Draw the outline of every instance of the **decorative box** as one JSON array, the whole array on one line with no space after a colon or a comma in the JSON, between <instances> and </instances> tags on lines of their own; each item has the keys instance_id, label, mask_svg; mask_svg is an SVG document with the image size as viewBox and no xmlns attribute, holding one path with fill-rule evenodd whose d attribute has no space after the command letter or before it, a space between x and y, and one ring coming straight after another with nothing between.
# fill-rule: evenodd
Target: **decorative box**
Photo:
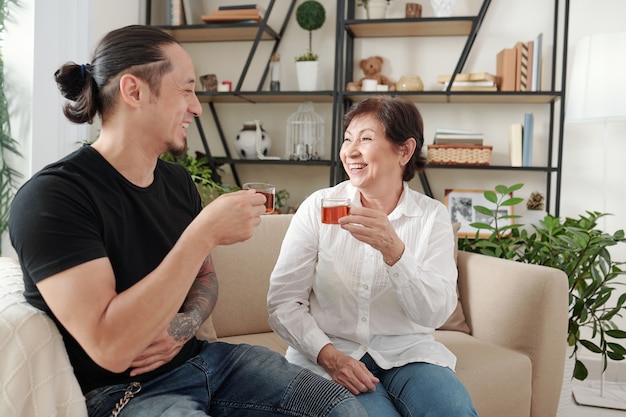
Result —
<instances>
[{"instance_id":1,"label":"decorative box","mask_svg":"<svg viewBox=\"0 0 626 417\"><path fill-rule=\"evenodd\" d=\"M427 153L428 164L435 165L490 165L492 150L492 146L464 145L428 145L428 155Z\"/></svg>"}]
</instances>

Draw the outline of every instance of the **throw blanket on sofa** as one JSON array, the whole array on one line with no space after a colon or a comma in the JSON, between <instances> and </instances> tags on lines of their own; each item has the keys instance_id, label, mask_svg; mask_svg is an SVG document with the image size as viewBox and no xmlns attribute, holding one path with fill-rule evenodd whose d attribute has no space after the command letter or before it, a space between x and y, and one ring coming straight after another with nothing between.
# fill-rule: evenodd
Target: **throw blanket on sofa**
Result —
<instances>
[{"instance_id":1,"label":"throw blanket on sofa","mask_svg":"<svg viewBox=\"0 0 626 417\"><path fill-rule=\"evenodd\" d=\"M53 322L43 313L26 302L22 294L24 288L20 266L13 258L0 258L0 412L0 416L63 417L86 417L87 413L80 388L74 376L62 339Z\"/></svg>"}]
</instances>

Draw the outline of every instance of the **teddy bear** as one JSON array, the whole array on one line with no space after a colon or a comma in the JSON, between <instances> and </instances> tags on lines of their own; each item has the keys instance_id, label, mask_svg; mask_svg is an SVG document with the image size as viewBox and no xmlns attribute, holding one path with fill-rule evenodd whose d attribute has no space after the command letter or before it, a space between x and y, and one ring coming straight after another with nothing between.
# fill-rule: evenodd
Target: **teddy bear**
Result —
<instances>
[{"instance_id":1,"label":"teddy bear","mask_svg":"<svg viewBox=\"0 0 626 417\"><path fill-rule=\"evenodd\" d=\"M381 74L383 63L383 58L379 56L373 56L359 60L359 65L365 76L356 82L348 82L346 89L348 91L361 91L362 87L362 83L364 79L373 79L377 81L377 84L389 85L389 90L395 90L396 88L395 82L393 82L385 76Z\"/></svg>"}]
</instances>

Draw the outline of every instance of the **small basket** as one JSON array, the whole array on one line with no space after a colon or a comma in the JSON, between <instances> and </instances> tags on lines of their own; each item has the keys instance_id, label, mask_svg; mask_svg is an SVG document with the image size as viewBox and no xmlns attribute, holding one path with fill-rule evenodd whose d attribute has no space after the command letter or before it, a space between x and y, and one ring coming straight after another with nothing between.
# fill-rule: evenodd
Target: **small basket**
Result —
<instances>
[{"instance_id":1,"label":"small basket","mask_svg":"<svg viewBox=\"0 0 626 417\"><path fill-rule=\"evenodd\" d=\"M482 165L489 166L492 153L492 146L464 145L428 145L428 164L435 165Z\"/></svg>"}]
</instances>

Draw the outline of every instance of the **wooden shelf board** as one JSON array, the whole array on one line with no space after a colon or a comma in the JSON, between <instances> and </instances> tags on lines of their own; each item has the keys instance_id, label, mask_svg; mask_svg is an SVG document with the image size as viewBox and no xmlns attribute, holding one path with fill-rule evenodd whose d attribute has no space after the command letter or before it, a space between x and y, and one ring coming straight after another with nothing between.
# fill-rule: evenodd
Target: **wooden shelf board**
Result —
<instances>
[{"instance_id":1,"label":"wooden shelf board","mask_svg":"<svg viewBox=\"0 0 626 417\"><path fill-rule=\"evenodd\" d=\"M333 162L329 160L302 161L298 161L286 159L274 160L266 160L252 159L248 160L244 159L238 159L223 157L214 157L213 159L218 165L233 164L258 164L281 165L289 165L312 166L330 166Z\"/></svg>"},{"instance_id":2,"label":"wooden shelf board","mask_svg":"<svg viewBox=\"0 0 626 417\"><path fill-rule=\"evenodd\" d=\"M415 102L426 103L477 103L540 104L545 104L550 103L558 99L562 95L557 92L452 92L448 93L443 91L423 91L419 92L407 91L394 91L390 92L378 92L374 95L386 95L403 97ZM344 96L355 102L359 102L373 95L371 92L346 92Z\"/></svg>"},{"instance_id":3,"label":"wooden shelf board","mask_svg":"<svg viewBox=\"0 0 626 417\"><path fill-rule=\"evenodd\" d=\"M426 36L467 36L471 31L474 17L458 17L454 18L435 18L401 19L361 20L353 20L346 22L346 26L353 34L357 38L405 37Z\"/></svg>"},{"instance_id":4,"label":"wooden shelf board","mask_svg":"<svg viewBox=\"0 0 626 417\"><path fill-rule=\"evenodd\" d=\"M461 169L466 170L466 169L489 170L507 170L516 171L514 170L522 171L550 172L555 172L559 169L556 167L539 166L521 167L514 167L506 165L452 165L434 164L430 164L425 168L430 169Z\"/></svg>"},{"instance_id":5,"label":"wooden shelf board","mask_svg":"<svg viewBox=\"0 0 626 417\"><path fill-rule=\"evenodd\" d=\"M160 29L170 34L180 42L216 42L239 41L253 41L257 35L260 25L257 23L227 23L225 24L204 24L180 26L164 26ZM272 40L276 39L277 35L270 27L266 27L261 38L263 40Z\"/></svg>"},{"instance_id":6,"label":"wooden shelf board","mask_svg":"<svg viewBox=\"0 0 626 417\"><path fill-rule=\"evenodd\" d=\"M233 103L296 103L309 101L320 103L332 103L334 94L334 91L316 91L312 92L290 91L277 92L263 91L259 92L255 91L241 91L238 93L220 93L196 92L200 102Z\"/></svg>"}]
</instances>

